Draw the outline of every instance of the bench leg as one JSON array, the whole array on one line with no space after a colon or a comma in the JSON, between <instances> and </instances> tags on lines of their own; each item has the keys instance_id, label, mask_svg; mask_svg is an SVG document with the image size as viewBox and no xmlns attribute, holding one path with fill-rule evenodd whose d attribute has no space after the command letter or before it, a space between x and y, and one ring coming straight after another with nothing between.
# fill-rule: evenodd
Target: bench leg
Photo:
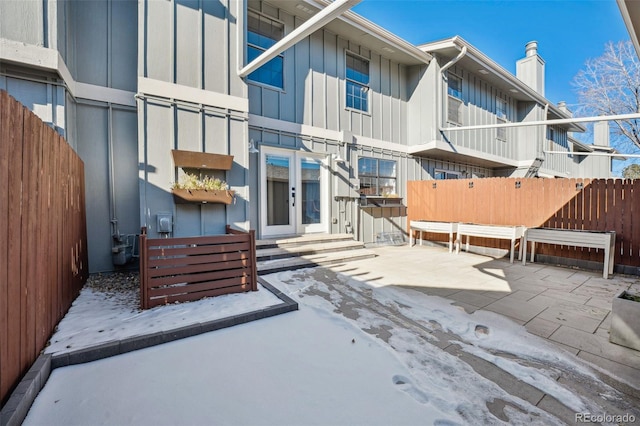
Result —
<instances>
[{"instance_id":1,"label":"bench leg","mask_svg":"<svg viewBox=\"0 0 640 426\"><path fill-rule=\"evenodd\" d=\"M609 270L610 264L610 249L609 247L605 247L604 253L605 259L604 258L603 277L604 279L608 279Z\"/></svg>"},{"instance_id":2,"label":"bench leg","mask_svg":"<svg viewBox=\"0 0 640 426\"><path fill-rule=\"evenodd\" d=\"M470 237L468 234L466 238L466 242L465 251L468 252L469 252L470 238Z\"/></svg>"},{"instance_id":3,"label":"bench leg","mask_svg":"<svg viewBox=\"0 0 640 426\"><path fill-rule=\"evenodd\" d=\"M531 255L530 262L534 263L535 249L535 242L532 242L531 245Z\"/></svg>"},{"instance_id":4,"label":"bench leg","mask_svg":"<svg viewBox=\"0 0 640 426\"><path fill-rule=\"evenodd\" d=\"M460 250L461 240L461 235L458 233L456 236L455 244L456 248L456 254L458 254Z\"/></svg>"},{"instance_id":5,"label":"bench leg","mask_svg":"<svg viewBox=\"0 0 640 426\"><path fill-rule=\"evenodd\" d=\"M615 240L613 241L609 251L609 255L608 259L609 265L608 264L610 274L613 274L614 270L615 247L615 246Z\"/></svg>"},{"instance_id":6,"label":"bench leg","mask_svg":"<svg viewBox=\"0 0 640 426\"><path fill-rule=\"evenodd\" d=\"M423 232L421 229L420 234L420 246L424 245L423 244Z\"/></svg>"},{"instance_id":7,"label":"bench leg","mask_svg":"<svg viewBox=\"0 0 640 426\"><path fill-rule=\"evenodd\" d=\"M511 240L510 255L510 263L513 263L514 259L515 241L515 239L513 239Z\"/></svg>"},{"instance_id":8,"label":"bench leg","mask_svg":"<svg viewBox=\"0 0 640 426\"><path fill-rule=\"evenodd\" d=\"M453 249L453 234L451 231L449 234L449 253L452 253Z\"/></svg>"},{"instance_id":9,"label":"bench leg","mask_svg":"<svg viewBox=\"0 0 640 426\"><path fill-rule=\"evenodd\" d=\"M411 247L415 244L413 243L414 237L414 233L415 231L410 229L410 247Z\"/></svg>"},{"instance_id":10,"label":"bench leg","mask_svg":"<svg viewBox=\"0 0 640 426\"><path fill-rule=\"evenodd\" d=\"M522 246L521 247L521 251L522 257L521 255L522 264L525 265L526 265L527 248L527 241L526 236L523 236L521 242Z\"/></svg>"},{"instance_id":11,"label":"bench leg","mask_svg":"<svg viewBox=\"0 0 640 426\"><path fill-rule=\"evenodd\" d=\"M523 257L523 245L524 237L520 237L519 255L518 260L521 260Z\"/></svg>"}]
</instances>

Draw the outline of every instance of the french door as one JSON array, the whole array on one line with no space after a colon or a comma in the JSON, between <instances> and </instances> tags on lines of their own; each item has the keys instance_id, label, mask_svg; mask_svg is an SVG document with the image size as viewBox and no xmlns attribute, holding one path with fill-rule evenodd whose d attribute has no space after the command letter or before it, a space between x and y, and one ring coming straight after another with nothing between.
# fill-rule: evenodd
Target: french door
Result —
<instances>
[{"instance_id":1,"label":"french door","mask_svg":"<svg viewBox=\"0 0 640 426\"><path fill-rule=\"evenodd\" d=\"M261 150L261 212L262 236L290 235L328 231L328 176L326 156L302 152L264 147Z\"/></svg>"}]
</instances>

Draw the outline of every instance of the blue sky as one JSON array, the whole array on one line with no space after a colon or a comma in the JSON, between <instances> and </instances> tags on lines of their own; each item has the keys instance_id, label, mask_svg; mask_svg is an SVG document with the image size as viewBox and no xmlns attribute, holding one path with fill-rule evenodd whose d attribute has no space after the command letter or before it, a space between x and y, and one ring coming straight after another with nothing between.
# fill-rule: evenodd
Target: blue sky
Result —
<instances>
[{"instance_id":1,"label":"blue sky","mask_svg":"<svg viewBox=\"0 0 640 426\"><path fill-rule=\"evenodd\" d=\"M628 34L615 0L541 0L535 1L521 0L501 1L479 0L363 0L354 11L415 45L459 35L515 75L515 62L524 56L525 43L534 40L538 41L538 52L546 63L546 97L554 103L564 100L573 111L578 100L570 83L588 59L601 56L606 42L629 40Z\"/></svg>"}]
</instances>

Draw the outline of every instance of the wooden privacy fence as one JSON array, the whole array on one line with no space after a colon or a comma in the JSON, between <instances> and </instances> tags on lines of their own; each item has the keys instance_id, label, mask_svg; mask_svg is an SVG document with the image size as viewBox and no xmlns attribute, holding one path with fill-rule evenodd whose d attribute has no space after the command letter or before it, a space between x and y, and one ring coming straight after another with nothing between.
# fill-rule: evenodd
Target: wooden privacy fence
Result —
<instances>
[{"instance_id":1,"label":"wooden privacy fence","mask_svg":"<svg viewBox=\"0 0 640 426\"><path fill-rule=\"evenodd\" d=\"M616 232L615 264L633 267L640 267L640 180L599 179L486 178L482 179L414 181L408 182L408 224L412 220L424 220L524 226ZM546 255L602 262L604 255L602 250L563 246L541 245L537 253ZM473 244L487 247L508 248L505 242L488 239L474 239ZM429 234L429 240L444 241L442 235Z\"/></svg>"},{"instance_id":2,"label":"wooden privacy fence","mask_svg":"<svg viewBox=\"0 0 640 426\"><path fill-rule=\"evenodd\" d=\"M140 239L140 262L141 308L145 309L168 303L198 300L204 297L257 290L257 277L255 231L244 232L235 230L227 226L225 235L176 238L168 238L148 239L146 233L146 228L142 228Z\"/></svg>"},{"instance_id":3,"label":"wooden privacy fence","mask_svg":"<svg viewBox=\"0 0 640 426\"><path fill-rule=\"evenodd\" d=\"M3 405L12 390L40 353L58 323L67 311L88 277L88 271L83 162L61 136L4 91L0 91L0 399Z\"/></svg>"}]
</instances>

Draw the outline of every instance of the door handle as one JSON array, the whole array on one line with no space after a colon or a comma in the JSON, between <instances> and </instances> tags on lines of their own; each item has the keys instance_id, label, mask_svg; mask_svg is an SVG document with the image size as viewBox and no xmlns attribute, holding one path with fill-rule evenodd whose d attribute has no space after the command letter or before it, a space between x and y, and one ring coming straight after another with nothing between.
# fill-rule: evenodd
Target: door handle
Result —
<instances>
[{"instance_id":1,"label":"door handle","mask_svg":"<svg viewBox=\"0 0 640 426\"><path fill-rule=\"evenodd\" d=\"M292 187L291 191L292 191L291 195L292 199L292 206L295 206L295 187Z\"/></svg>"}]
</instances>

